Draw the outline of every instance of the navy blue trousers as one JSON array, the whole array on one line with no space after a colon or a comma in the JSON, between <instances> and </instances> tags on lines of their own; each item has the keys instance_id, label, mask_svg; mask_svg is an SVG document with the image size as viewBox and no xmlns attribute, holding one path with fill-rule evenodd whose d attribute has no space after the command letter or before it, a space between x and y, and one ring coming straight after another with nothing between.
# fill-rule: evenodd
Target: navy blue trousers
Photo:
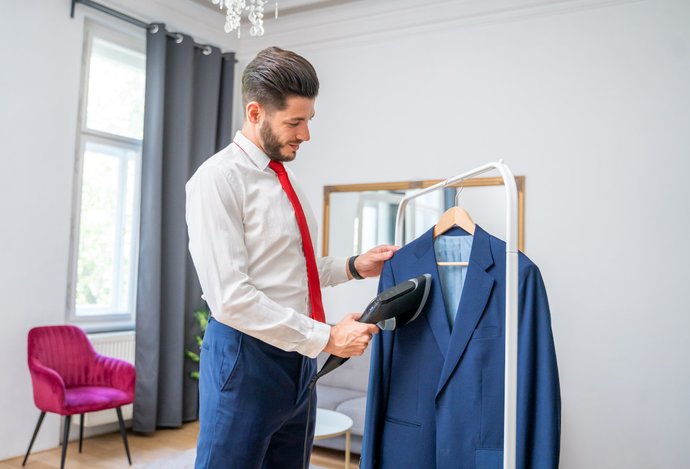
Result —
<instances>
[{"instance_id":1,"label":"navy blue trousers","mask_svg":"<svg viewBox=\"0 0 690 469\"><path fill-rule=\"evenodd\" d=\"M196 469L302 469L304 465L303 454L309 396L308 385L316 370L316 361L295 352L285 352L212 319L206 330L201 351L200 374L200 432L197 444ZM314 431L316 397L314 392L311 401L311 417L307 434L307 459L310 454Z\"/></svg>"}]
</instances>

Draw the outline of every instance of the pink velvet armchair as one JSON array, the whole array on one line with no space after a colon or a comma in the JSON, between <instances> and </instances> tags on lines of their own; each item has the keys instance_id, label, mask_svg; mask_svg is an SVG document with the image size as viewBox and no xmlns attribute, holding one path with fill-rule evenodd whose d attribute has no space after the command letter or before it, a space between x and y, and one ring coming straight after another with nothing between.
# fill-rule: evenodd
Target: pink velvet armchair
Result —
<instances>
[{"instance_id":1,"label":"pink velvet armchair","mask_svg":"<svg viewBox=\"0 0 690 469\"><path fill-rule=\"evenodd\" d=\"M32 328L28 335L28 364L32 380L34 401L41 412L23 463L25 465L46 412L56 413L65 416L60 467L64 468L71 419L72 415L80 414L79 453L82 449L84 413L114 408L117 413L121 433L129 464L131 460L121 407L134 401L135 377L135 366L121 360L104 356L97 353L83 331L75 326L64 325Z\"/></svg>"}]
</instances>

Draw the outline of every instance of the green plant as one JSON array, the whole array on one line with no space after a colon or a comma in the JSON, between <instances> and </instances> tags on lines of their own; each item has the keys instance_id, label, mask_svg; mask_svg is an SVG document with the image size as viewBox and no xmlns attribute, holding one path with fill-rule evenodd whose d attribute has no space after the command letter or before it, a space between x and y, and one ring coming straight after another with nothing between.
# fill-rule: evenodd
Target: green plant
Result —
<instances>
[{"instance_id":1,"label":"green plant","mask_svg":"<svg viewBox=\"0 0 690 469\"><path fill-rule=\"evenodd\" d=\"M196 341L199 352L189 350L185 350L186 357L198 364L200 360L200 353L203 340L203 336L207 327L209 318L209 311L203 308L193 312L201 331L201 336L197 335L196 337ZM190 376L192 379L199 380L199 370L190 372Z\"/></svg>"}]
</instances>

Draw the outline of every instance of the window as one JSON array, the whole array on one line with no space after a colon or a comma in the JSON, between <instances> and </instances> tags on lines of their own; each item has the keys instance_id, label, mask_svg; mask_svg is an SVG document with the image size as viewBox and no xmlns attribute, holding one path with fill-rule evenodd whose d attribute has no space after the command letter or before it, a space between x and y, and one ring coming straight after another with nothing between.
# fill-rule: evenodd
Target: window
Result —
<instances>
[{"instance_id":1,"label":"window","mask_svg":"<svg viewBox=\"0 0 690 469\"><path fill-rule=\"evenodd\" d=\"M87 21L86 28L82 77L82 92L75 185L75 198L68 320L92 329L101 328L115 329L134 324L138 251L140 183L145 84L145 40L144 33L117 31Z\"/></svg>"}]
</instances>

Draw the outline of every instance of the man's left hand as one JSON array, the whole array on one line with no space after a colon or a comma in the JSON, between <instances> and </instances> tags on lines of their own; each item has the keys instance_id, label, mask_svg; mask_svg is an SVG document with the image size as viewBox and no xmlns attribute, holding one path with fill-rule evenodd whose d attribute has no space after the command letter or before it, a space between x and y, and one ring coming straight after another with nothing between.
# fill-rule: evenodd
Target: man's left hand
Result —
<instances>
[{"instance_id":1,"label":"man's left hand","mask_svg":"<svg viewBox=\"0 0 690 469\"><path fill-rule=\"evenodd\" d=\"M395 251L399 250L399 246L387 245L380 245L358 256L355 261L355 268L362 277L375 277L380 275L384 262L392 257ZM352 276L348 268L348 273L352 278Z\"/></svg>"}]
</instances>

